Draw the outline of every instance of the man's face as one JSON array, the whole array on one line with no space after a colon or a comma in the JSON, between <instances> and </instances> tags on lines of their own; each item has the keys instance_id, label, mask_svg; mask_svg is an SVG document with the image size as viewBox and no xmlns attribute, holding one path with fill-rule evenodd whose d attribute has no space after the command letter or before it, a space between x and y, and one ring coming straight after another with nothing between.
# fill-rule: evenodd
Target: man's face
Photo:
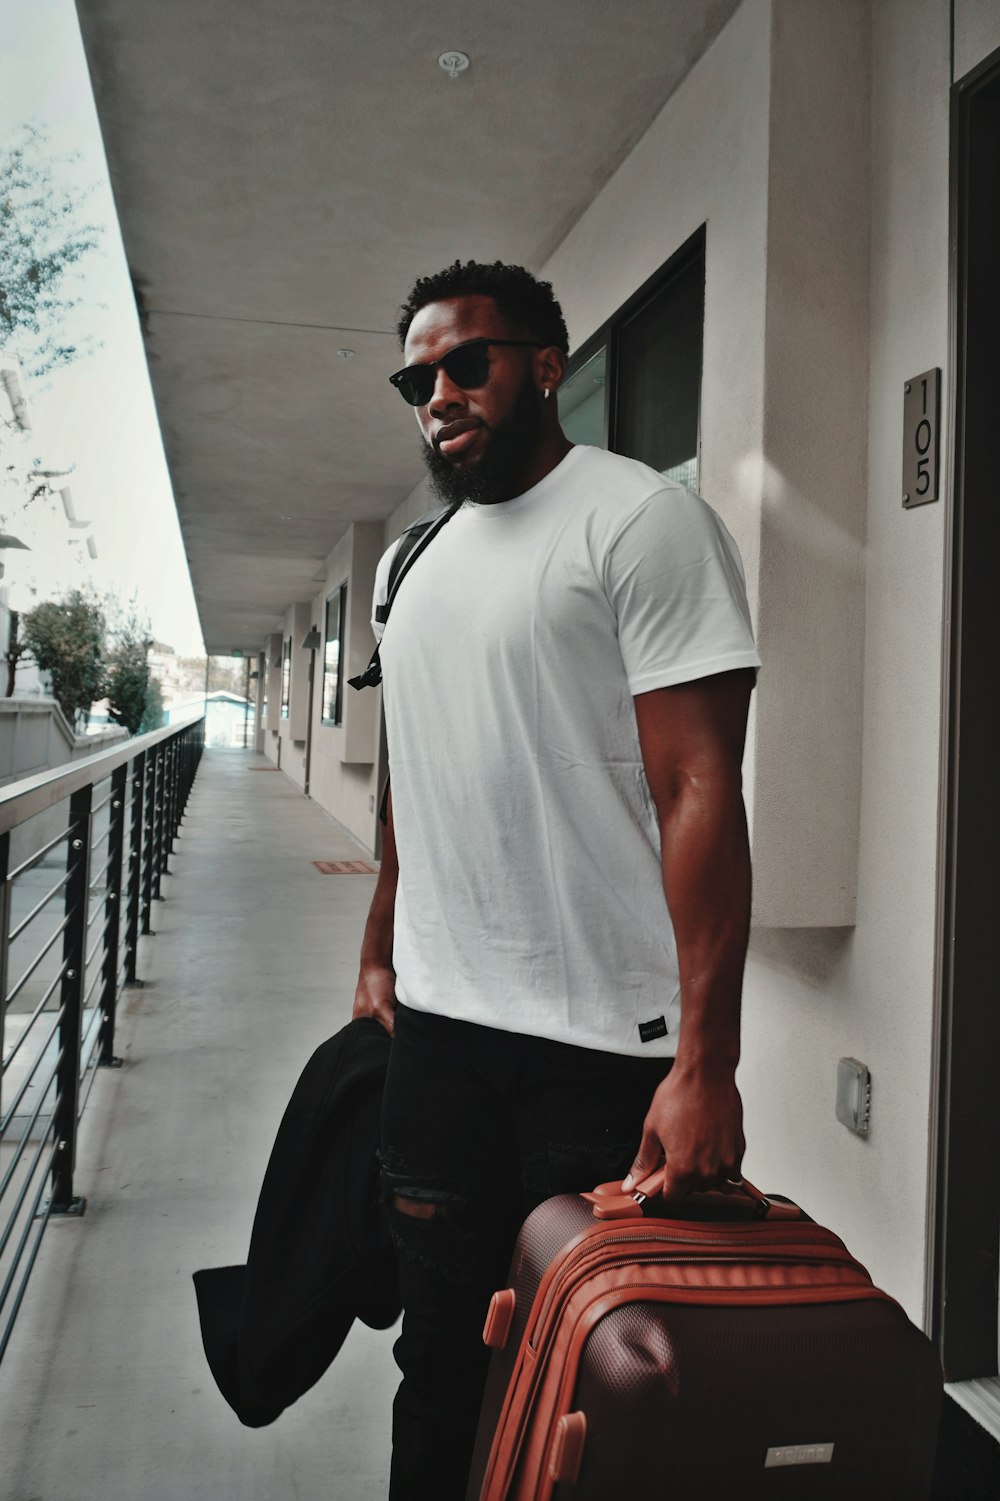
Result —
<instances>
[{"instance_id":1,"label":"man's face","mask_svg":"<svg viewBox=\"0 0 1000 1501\"><path fill-rule=\"evenodd\" d=\"M434 391L428 404L414 409L425 440L424 459L437 493L446 501L465 499L486 504L507 500L527 487L522 482L538 448L541 432L541 393L533 378L532 349L490 346L488 377L484 385L468 391L454 384L442 368L437 368ZM457 345L474 338L523 339L531 335L507 323L489 296L464 296L429 304L414 317L403 349L406 364L434 363Z\"/></svg>"}]
</instances>

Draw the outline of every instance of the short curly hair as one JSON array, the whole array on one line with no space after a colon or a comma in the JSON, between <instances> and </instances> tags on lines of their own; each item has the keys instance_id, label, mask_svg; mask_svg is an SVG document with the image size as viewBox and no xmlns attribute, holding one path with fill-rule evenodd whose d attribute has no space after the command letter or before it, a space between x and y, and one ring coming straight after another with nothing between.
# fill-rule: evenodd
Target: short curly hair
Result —
<instances>
[{"instance_id":1,"label":"short curly hair","mask_svg":"<svg viewBox=\"0 0 1000 1501\"><path fill-rule=\"evenodd\" d=\"M453 264L434 275L419 278L401 309L397 325L399 340L402 348L414 317L425 306L445 299L467 295L485 295L492 298L503 316L511 323L533 333L544 346L555 345L568 355L569 347L568 332L561 308L553 293L551 283L539 280L523 267L497 261L491 264L456 260Z\"/></svg>"}]
</instances>

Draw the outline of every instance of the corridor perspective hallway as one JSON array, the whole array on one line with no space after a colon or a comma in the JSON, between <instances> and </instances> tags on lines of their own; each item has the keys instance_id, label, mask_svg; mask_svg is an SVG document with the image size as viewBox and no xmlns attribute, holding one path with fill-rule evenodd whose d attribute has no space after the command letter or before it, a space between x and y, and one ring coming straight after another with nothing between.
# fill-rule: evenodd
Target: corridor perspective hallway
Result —
<instances>
[{"instance_id":1,"label":"corridor perspective hallway","mask_svg":"<svg viewBox=\"0 0 1000 1501\"><path fill-rule=\"evenodd\" d=\"M375 878L368 875L322 875L312 861L366 859L357 842L262 757L243 751L207 750L202 761L153 922L155 936L141 941L138 971L146 984L122 997L117 1046L125 1066L99 1075L82 1122L76 1187L89 1201L84 1218L50 1222L0 1374L0 1501L380 1501L387 1491L393 1335L356 1325L326 1378L269 1429L244 1429L216 1390L202 1351L191 1273L198 1268L244 1261L259 1188L278 1123L297 1077L314 1048L350 1018L361 933Z\"/></svg>"}]
</instances>

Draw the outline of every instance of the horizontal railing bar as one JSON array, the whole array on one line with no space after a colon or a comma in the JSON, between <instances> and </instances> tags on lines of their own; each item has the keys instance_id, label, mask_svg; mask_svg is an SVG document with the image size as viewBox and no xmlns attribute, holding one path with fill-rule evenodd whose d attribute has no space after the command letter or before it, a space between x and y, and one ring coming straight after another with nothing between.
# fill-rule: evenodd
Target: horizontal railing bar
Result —
<instances>
[{"instance_id":1,"label":"horizontal railing bar","mask_svg":"<svg viewBox=\"0 0 1000 1501\"><path fill-rule=\"evenodd\" d=\"M0 1203L12 1179L15 1170L23 1154L24 1148L37 1121L43 1105L54 1082L65 1050L60 1049L53 1072L45 1089L41 1091L38 1103L19 1141L13 1157L0 1184ZM9 1227L0 1236L0 1255L2 1255L9 1233ZM58 1092L52 1108L52 1120L55 1121L60 1099Z\"/></svg>"},{"instance_id":2,"label":"horizontal railing bar","mask_svg":"<svg viewBox=\"0 0 1000 1501\"><path fill-rule=\"evenodd\" d=\"M82 1080L90 1066L95 1050L103 1018L103 1010L99 1007L95 1007L88 1025L81 1039L79 1078ZM78 1120L82 1110L82 1104L78 1112Z\"/></svg>"},{"instance_id":3,"label":"horizontal railing bar","mask_svg":"<svg viewBox=\"0 0 1000 1501\"><path fill-rule=\"evenodd\" d=\"M8 882L37 867L49 853L70 842L81 855L42 897L25 892L32 908L22 916L7 911L11 932L0 932L4 954L65 891L64 912L52 911L58 924L0 1004L0 1016L20 996L63 934L66 947L51 962L59 968L29 1016L16 1015L18 1038L0 1069L0 1078L13 1082L10 1070L24 1052L25 1077L16 1079L16 1096L2 1100L0 1208L0 1360L7 1349L49 1219L73 1198L73 1161L78 1127L102 1065L114 1043L115 1011L128 977L135 974L136 929L134 903L148 896L142 862L153 850L155 892L201 756L205 715L202 710L185 721L117 745L71 765L0 788L0 836L64 802L68 804L67 826L14 870ZM72 974L73 1028L67 1029L67 997L54 1013L45 1011ZM137 797L143 810L141 851L134 850ZM121 881L116 860L120 838L129 850L127 866L122 854ZM118 932L127 901L129 916L124 933ZM45 1013L51 1019L48 1033L38 1025ZM157 804L146 813L146 797ZM145 756L145 775L136 781Z\"/></svg>"},{"instance_id":4,"label":"horizontal railing bar","mask_svg":"<svg viewBox=\"0 0 1000 1501\"><path fill-rule=\"evenodd\" d=\"M24 985L47 954L59 936L66 929L72 914L66 914L61 922L50 937L43 948L21 976L15 986L10 990L6 999L7 1007L15 999Z\"/></svg>"},{"instance_id":5,"label":"horizontal railing bar","mask_svg":"<svg viewBox=\"0 0 1000 1501\"><path fill-rule=\"evenodd\" d=\"M101 980L103 967L102 965L95 973L85 994L82 1004L82 1009L86 1011L87 1003L97 983ZM89 967L92 955L88 956L87 967ZM96 947L92 953L96 952Z\"/></svg>"},{"instance_id":6,"label":"horizontal railing bar","mask_svg":"<svg viewBox=\"0 0 1000 1501\"><path fill-rule=\"evenodd\" d=\"M30 1071L22 1083L17 1095L8 1108L6 1113L0 1121L0 1140L2 1140L11 1122L16 1115L18 1106L30 1086L35 1074L44 1058L46 1050L58 1032L62 1019L63 1009L61 1006L55 1014L56 1018L55 1024L46 1038ZM51 1077L47 1088L51 1086Z\"/></svg>"},{"instance_id":7,"label":"horizontal railing bar","mask_svg":"<svg viewBox=\"0 0 1000 1501\"><path fill-rule=\"evenodd\" d=\"M0 790L0 833L10 830L83 788L95 784L119 767L132 761L141 752L150 750L204 720L204 713L197 713L187 720L135 738L106 750L72 763L68 766L17 781Z\"/></svg>"},{"instance_id":8,"label":"horizontal railing bar","mask_svg":"<svg viewBox=\"0 0 1000 1501\"><path fill-rule=\"evenodd\" d=\"M85 1067L81 1073L80 1078L81 1085L89 1070L90 1077L86 1090L81 1099L79 1105L77 1118L78 1123L82 1117L83 1112L94 1084L99 1072L99 1048L95 1042Z\"/></svg>"},{"instance_id":9,"label":"horizontal railing bar","mask_svg":"<svg viewBox=\"0 0 1000 1501\"><path fill-rule=\"evenodd\" d=\"M45 906L65 885L70 876L66 872L61 878L21 922L9 934L9 942L13 943Z\"/></svg>"},{"instance_id":10,"label":"horizontal railing bar","mask_svg":"<svg viewBox=\"0 0 1000 1501\"><path fill-rule=\"evenodd\" d=\"M106 878L109 872L112 861L112 857L110 853L105 860L104 864L89 884L88 889L92 894L99 885L102 880Z\"/></svg>"},{"instance_id":11,"label":"horizontal railing bar","mask_svg":"<svg viewBox=\"0 0 1000 1501\"><path fill-rule=\"evenodd\" d=\"M48 853L59 844L67 840L70 832L68 828L51 840L39 850L11 872L8 878L11 882L24 873L35 866Z\"/></svg>"},{"instance_id":12,"label":"horizontal railing bar","mask_svg":"<svg viewBox=\"0 0 1000 1501\"><path fill-rule=\"evenodd\" d=\"M42 1238L51 1214L53 1200L50 1195L49 1203L38 1227L34 1244L23 1273L21 1283L12 1307L6 1328L0 1336L0 1362L3 1357L10 1339L17 1316L24 1298L30 1276L37 1258ZM32 1207L31 1216L27 1222L28 1228L39 1220L39 1206L58 1146L57 1142L53 1147L42 1177L41 1186ZM18 1261L21 1254L19 1250Z\"/></svg>"},{"instance_id":13,"label":"horizontal railing bar","mask_svg":"<svg viewBox=\"0 0 1000 1501\"><path fill-rule=\"evenodd\" d=\"M59 1145L58 1141L52 1143L48 1161L41 1176L41 1182L29 1214L0 1296L0 1311L4 1307L33 1226L38 1216L38 1211ZM51 1213L51 1198L42 1223L38 1228L35 1246L24 1272L19 1292L12 1311L9 1325L0 1348L0 1358L4 1350L34 1264L41 1238ZM25 1185L24 1197L28 1186L35 1177L35 1170L47 1140L43 1137ZM13 1229L17 1211L10 1221L9 1230ZM9 1239L9 1231L4 1239Z\"/></svg>"},{"instance_id":14,"label":"horizontal railing bar","mask_svg":"<svg viewBox=\"0 0 1000 1501\"><path fill-rule=\"evenodd\" d=\"M42 996L21 1036L4 1059L0 1068L0 1075L6 1072L29 1035L38 1018L45 1008L57 985L61 982L69 960L64 959L57 973ZM61 1004L59 1008L60 1014L62 1010Z\"/></svg>"}]
</instances>

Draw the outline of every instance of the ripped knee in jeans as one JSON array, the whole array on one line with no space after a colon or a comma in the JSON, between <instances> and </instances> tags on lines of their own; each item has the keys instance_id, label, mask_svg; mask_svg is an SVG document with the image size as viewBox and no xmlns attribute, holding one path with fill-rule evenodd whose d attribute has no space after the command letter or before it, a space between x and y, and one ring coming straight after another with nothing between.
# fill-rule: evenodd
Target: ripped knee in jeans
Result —
<instances>
[{"instance_id":1,"label":"ripped knee in jeans","mask_svg":"<svg viewBox=\"0 0 1000 1501\"><path fill-rule=\"evenodd\" d=\"M401 1213L420 1219L429 1219L434 1217L442 1206L436 1203L411 1197L402 1192L393 1193L392 1204L393 1208Z\"/></svg>"},{"instance_id":2,"label":"ripped knee in jeans","mask_svg":"<svg viewBox=\"0 0 1000 1501\"><path fill-rule=\"evenodd\" d=\"M427 1269L439 1272L455 1280L466 1281L470 1267L479 1260L480 1246L473 1225L473 1214L470 1198L444 1176L416 1175L408 1172L400 1159L383 1157L382 1186L391 1237L398 1251Z\"/></svg>"}]
</instances>

